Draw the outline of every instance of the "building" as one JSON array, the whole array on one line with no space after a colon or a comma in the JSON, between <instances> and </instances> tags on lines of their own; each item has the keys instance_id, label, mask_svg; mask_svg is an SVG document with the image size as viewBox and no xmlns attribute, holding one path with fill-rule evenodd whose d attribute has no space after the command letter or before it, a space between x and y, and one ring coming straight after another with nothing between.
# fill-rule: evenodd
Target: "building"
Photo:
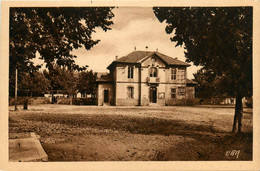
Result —
<instances>
[{"instance_id":1,"label":"building","mask_svg":"<svg viewBox=\"0 0 260 171\"><path fill-rule=\"evenodd\" d=\"M186 68L190 66L190 65L175 58L173 58L158 52L135 51L112 62L107 68L110 72L107 74L103 75L97 79L97 95L98 105L152 105L156 104L161 105L170 105L185 104L187 99L195 99L195 88L196 82L187 79L187 72Z\"/></svg>"}]
</instances>

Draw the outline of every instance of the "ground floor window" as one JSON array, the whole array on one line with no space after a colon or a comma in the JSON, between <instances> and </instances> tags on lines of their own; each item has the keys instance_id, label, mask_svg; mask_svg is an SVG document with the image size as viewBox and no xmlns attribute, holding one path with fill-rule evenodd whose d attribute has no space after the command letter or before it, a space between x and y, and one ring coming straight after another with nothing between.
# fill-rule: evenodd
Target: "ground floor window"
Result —
<instances>
[{"instance_id":1,"label":"ground floor window","mask_svg":"<svg viewBox=\"0 0 260 171\"><path fill-rule=\"evenodd\" d=\"M176 98L176 88L171 88L171 98Z\"/></svg>"},{"instance_id":2,"label":"ground floor window","mask_svg":"<svg viewBox=\"0 0 260 171\"><path fill-rule=\"evenodd\" d=\"M134 88L132 87L127 87L127 97L131 99L135 98L134 97Z\"/></svg>"},{"instance_id":3,"label":"ground floor window","mask_svg":"<svg viewBox=\"0 0 260 171\"><path fill-rule=\"evenodd\" d=\"M185 96L185 87L178 87L178 95L183 96Z\"/></svg>"}]
</instances>

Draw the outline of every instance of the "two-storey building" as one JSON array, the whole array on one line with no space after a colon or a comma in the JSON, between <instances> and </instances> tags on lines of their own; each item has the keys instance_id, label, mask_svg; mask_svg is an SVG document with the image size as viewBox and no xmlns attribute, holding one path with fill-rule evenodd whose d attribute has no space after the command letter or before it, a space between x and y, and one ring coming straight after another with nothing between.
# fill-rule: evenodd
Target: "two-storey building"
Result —
<instances>
[{"instance_id":1,"label":"two-storey building","mask_svg":"<svg viewBox=\"0 0 260 171\"><path fill-rule=\"evenodd\" d=\"M187 80L187 72L186 68L190 65L175 58L170 57L158 52L135 51L112 62L107 68L111 73L104 75L97 79L97 91L98 105L102 105L106 104L111 105L150 105L154 104L163 105L169 105L184 104L187 99L193 99L195 91L194 86L196 83L190 80Z\"/></svg>"}]
</instances>

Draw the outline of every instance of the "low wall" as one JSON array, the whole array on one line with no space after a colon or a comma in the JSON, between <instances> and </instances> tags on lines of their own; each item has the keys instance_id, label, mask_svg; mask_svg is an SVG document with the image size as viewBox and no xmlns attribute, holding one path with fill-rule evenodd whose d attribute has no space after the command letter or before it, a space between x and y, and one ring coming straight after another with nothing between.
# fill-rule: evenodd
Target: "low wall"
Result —
<instances>
[{"instance_id":1,"label":"low wall","mask_svg":"<svg viewBox=\"0 0 260 171\"><path fill-rule=\"evenodd\" d=\"M57 104L65 104L70 105L71 101L71 98L67 98L65 97L63 98L62 96L61 98L57 98Z\"/></svg>"},{"instance_id":2,"label":"low wall","mask_svg":"<svg viewBox=\"0 0 260 171\"><path fill-rule=\"evenodd\" d=\"M134 99L117 99L116 101L116 105L119 106L137 106L138 104L138 100Z\"/></svg>"},{"instance_id":3,"label":"low wall","mask_svg":"<svg viewBox=\"0 0 260 171\"><path fill-rule=\"evenodd\" d=\"M17 105L23 105L25 100L28 99L28 103L29 105L34 104L34 105L39 104L49 104L51 103L51 99L46 97L17 97ZM16 98L12 97L10 98L9 99L9 106L14 105L15 105L15 99Z\"/></svg>"}]
</instances>

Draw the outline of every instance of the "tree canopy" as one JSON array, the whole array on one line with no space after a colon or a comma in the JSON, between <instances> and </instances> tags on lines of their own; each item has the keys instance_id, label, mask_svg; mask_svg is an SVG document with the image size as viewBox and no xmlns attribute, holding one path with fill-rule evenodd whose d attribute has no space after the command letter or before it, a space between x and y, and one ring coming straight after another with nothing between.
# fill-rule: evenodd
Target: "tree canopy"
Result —
<instances>
[{"instance_id":1,"label":"tree canopy","mask_svg":"<svg viewBox=\"0 0 260 171\"><path fill-rule=\"evenodd\" d=\"M91 70L89 71L82 71L78 74L77 89L81 94L95 94L96 92L96 82L97 74L95 73Z\"/></svg>"},{"instance_id":2,"label":"tree canopy","mask_svg":"<svg viewBox=\"0 0 260 171\"><path fill-rule=\"evenodd\" d=\"M47 91L50 87L50 82L45 76L42 72L37 72L37 71L31 74L29 73L24 73L23 78L20 83L19 86L19 90L25 94L26 94L25 92L29 93L27 95L33 96L31 95L36 94L40 95L46 93L47 93Z\"/></svg>"},{"instance_id":3,"label":"tree canopy","mask_svg":"<svg viewBox=\"0 0 260 171\"><path fill-rule=\"evenodd\" d=\"M99 42L101 40L92 40L92 34L98 26L105 31L109 30L113 23L110 19L115 15L111 11L112 7L70 7L48 8L50 7L38 8L23 7L21 8L10 8L10 44L9 48L10 52L10 70L11 72L16 68L23 71L36 70L40 66L35 66L31 60L31 59L36 57L36 52L39 52L41 60L42 58L46 64L47 68L52 68L51 62L55 61L58 65L76 69L84 69L75 64L73 58L77 57L71 53L71 50L83 47L88 50Z\"/></svg>"},{"instance_id":4,"label":"tree canopy","mask_svg":"<svg viewBox=\"0 0 260 171\"><path fill-rule=\"evenodd\" d=\"M87 66L79 67L73 59L77 57L71 53L73 49L77 49L83 47L88 51L101 40L93 40L92 34L98 27L105 31L110 30L110 27L113 23L111 19L114 15L112 12L112 7L57 7L53 8L41 7L38 8L34 7L10 7L10 36L9 54L10 52L9 61L9 93L12 95L14 91L15 73L15 69L18 69L18 83L23 80L24 73L30 73L31 76L33 72L38 70L41 66L34 64L31 59L35 58L37 51L49 70L54 70L53 62L60 66L65 66L70 70L85 70Z\"/></svg>"},{"instance_id":5,"label":"tree canopy","mask_svg":"<svg viewBox=\"0 0 260 171\"><path fill-rule=\"evenodd\" d=\"M185 50L185 57L187 58L186 62L192 62L196 65L200 65L208 71L214 73L215 76L218 76L226 80L229 84L234 86L228 91L232 91L236 96L236 106L235 119L238 114L240 119L242 116L242 97L252 95L252 30L253 12L252 7L179 7L175 8L161 7L154 7L153 9L156 16L160 22L166 22L166 26L165 30L167 34L172 34L171 41L176 42L176 46L184 46ZM241 127L241 122L239 123Z\"/></svg>"},{"instance_id":6,"label":"tree canopy","mask_svg":"<svg viewBox=\"0 0 260 171\"><path fill-rule=\"evenodd\" d=\"M203 69L199 69L194 75L194 81L195 81L199 84L195 87L196 93L196 97L201 98L205 98L224 97L234 97L235 95L233 89L233 85L229 83L231 82L225 77L219 76L215 74L216 73Z\"/></svg>"},{"instance_id":7,"label":"tree canopy","mask_svg":"<svg viewBox=\"0 0 260 171\"><path fill-rule=\"evenodd\" d=\"M44 70L43 73L45 76L50 82L50 90L62 90L63 94L72 95L70 96L76 95L77 91L76 86L77 78L76 74L74 70L70 70L65 67L61 67L57 65L52 65L53 69L49 70L50 71Z\"/></svg>"}]
</instances>

